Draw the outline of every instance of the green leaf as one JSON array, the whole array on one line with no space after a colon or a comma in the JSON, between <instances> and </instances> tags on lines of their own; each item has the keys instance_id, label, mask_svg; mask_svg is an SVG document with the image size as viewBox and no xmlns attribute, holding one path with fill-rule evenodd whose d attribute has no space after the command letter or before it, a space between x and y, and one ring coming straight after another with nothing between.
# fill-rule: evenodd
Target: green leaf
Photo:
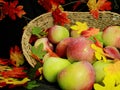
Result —
<instances>
[{"instance_id":1,"label":"green leaf","mask_svg":"<svg viewBox=\"0 0 120 90\"><path fill-rule=\"evenodd\" d=\"M36 87L39 87L40 85L40 84L36 82L38 81L33 80L35 81L32 81L28 82L27 86L25 87L28 89L32 89Z\"/></svg>"},{"instance_id":2,"label":"green leaf","mask_svg":"<svg viewBox=\"0 0 120 90\"><path fill-rule=\"evenodd\" d=\"M32 30L32 34L35 35L40 38L41 36L45 36L46 34L46 32L39 27L33 27Z\"/></svg>"},{"instance_id":3,"label":"green leaf","mask_svg":"<svg viewBox=\"0 0 120 90\"><path fill-rule=\"evenodd\" d=\"M38 58L43 59L44 56L47 52L43 50L44 45L43 44L42 42L36 49L33 45L32 48L32 53L38 57Z\"/></svg>"},{"instance_id":4,"label":"green leaf","mask_svg":"<svg viewBox=\"0 0 120 90\"><path fill-rule=\"evenodd\" d=\"M40 62L37 62L37 63L34 68L32 67L30 68L28 72L27 72L30 79L34 79L36 72L38 69L39 68L42 66Z\"/></svg>"}]
</instances>

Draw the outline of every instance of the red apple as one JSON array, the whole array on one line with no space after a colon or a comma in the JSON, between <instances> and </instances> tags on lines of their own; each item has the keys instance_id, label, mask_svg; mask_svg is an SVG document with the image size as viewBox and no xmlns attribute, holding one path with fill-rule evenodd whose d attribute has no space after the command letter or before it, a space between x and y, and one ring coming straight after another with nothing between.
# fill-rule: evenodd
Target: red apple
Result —
<instances>
[{"instance_id":1,"label":"red apple","mask_svg":"<svg viewBox=\"0 0 120 90\"><path fill-rule=\"evenodd\" d=\"M92 90L93 85L95 80L95 72L92 65L87 61L80 61L78 62L74 62L73 64L69 65L62 70L61 70L59 74L58 72L58 79L57 77L58 83L59 85L62 90Z\"/></svg>"},{"instance_id":2,"label":"red apple","mask_svg":"<svg viewBox=\"0 0 120 90\"><path fill-rule=\"evenodd\" d=\"M116 59L120 59L120 54L119 50L115 47L111 46L108 46L104 47L105 54L106 53L111 57L109 58Z\"/></svg>"},{"instance_id":3,"label":"red apple","mask_svg":"<svg viewBox=\"0 0 120 90\"><path fill-rule=\"evenodd\" d=\"M109 45L110 46L114 46L118 48L120 48L120 26L111 26L107 27L103 32L103 35L102 35L104 42L104 43L107 47Z\"/></svg>"},{"instance_id":4,"label":"red apple","mask_svg":"<svg viewBox=\"0 0 120 90\"><path fill-rule=\"evenodd\" d=\"M68 47L69 43L73 41L75 39L71 37L67 37L69 38L66 38L61 41L57 44L56 49L55 51L58 56L62 57L66 57L67 45Z\"/></svg>"},{"instance_id":5,"label":"red apple","mask_svg":"<svg viewBox=\"0 0 120 90\"><path fill-rule=\"evenodd\" d=\"M78 61L82 61L80 60L87 61L88 61L92 63L93 62L95 58L94 54L94 50L91 48L91 44L93 44L93 41L87 38L83 37L80 37L76 38L71 44L70 42L67 48L67 57L71 62Z\"/></svg>"}]
</instances>

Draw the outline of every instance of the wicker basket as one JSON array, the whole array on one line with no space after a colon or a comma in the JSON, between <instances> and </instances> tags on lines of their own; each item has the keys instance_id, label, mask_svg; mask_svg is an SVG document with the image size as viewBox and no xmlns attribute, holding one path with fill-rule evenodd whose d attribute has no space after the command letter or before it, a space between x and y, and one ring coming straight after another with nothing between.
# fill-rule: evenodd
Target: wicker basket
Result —
<instances>
[{"instance_id":1,"label":"wicker basket","mask_svg":"<svg viewBox=\"0 0 120 90\"><path fill-rule=\"evenodd\" d=\"M92 17L90 13L89 15L89 12L67 12L70 20L71 20L71 22L68 26L67 24L66 26L68 29L70 24L74 24L77 21L83 22L87 22L88 25L93 27L100 28L102 31L103 29L104 28L111 25L120 25L120 15L116 13L108 11L103 11L105 12L100 12L99 18L97 20ZM28 23L28 24L25 28L24 33L23 31L22 41L21 41L23 53L26 59L31 66L34 67L36 64L37 63L35 59L31 57L31 43L30 45L29 40L31 36L32 27L36 26L40 26L42 29L46 29L52 26L53 26L53 19L51 13L47 13L42 15L41 15L37 17Z\"/></svg>"}]
</instances>

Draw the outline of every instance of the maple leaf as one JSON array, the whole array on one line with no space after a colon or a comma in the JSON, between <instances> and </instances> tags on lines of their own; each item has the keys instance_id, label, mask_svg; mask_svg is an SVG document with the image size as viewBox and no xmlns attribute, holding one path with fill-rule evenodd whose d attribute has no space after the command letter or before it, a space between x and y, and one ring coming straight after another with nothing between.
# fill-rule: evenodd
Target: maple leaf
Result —
<instances>
[{"instance_id":1,"label":"maple leaf","mask_svg":"<svg viewBox=\"0 0 120 90\"><path fill-rule=\"evenodd\" d=\"M81 32L81 35L85 37L90 37L99 33L99 29L95 28L91 28L93 27L90 28L87 30Z\"/></svg>"},{"instance_id":2,"label":"maple leaf","mask_svg":"<svg viewBox=\"0 0 120 90\"><path fill-rule=\"evenodd\" d=\"M18 85L18 86L23 85L29 81L31 80L27 78L27 77L20 80L19 79L11 78L4 78L2 77L0 81L0 87L4 87L8 85L10 89L11 88L12 88Z\"/></svg>"},{"instance_id":3,"label":"maple leaf","mask_svg":"<svg viewBox=\"0 0 120 90\"><path fill-rule=\"evenodd\" d=\"M18 46L14 46L16 47L11 47L10 52L10 58L11 62L13 65L19 67L17 66L23 65L23 64L25 60L24 61L24 57L22 53L22 52Z\"/></svg>"},{"instance_id":4,"label":"maple leaf","mask_svg":"<svg viewBox=\"0 0 120 90\"><path fill-rule=\"evenodd\" d=\"M9 65L10 64L10 60L8 59L6 59L0 58L0 65Z\"/></svg>"},{"instance_id":5,"label":"maple leaf","mask_svg":"<svg viewBox=\"0 0 120 90\"><path fill-rule=\"evenodd\" d=\"M94 44L93 44L90 46L94 49L92 50L95 50L95 56L97 60L101 60L106 61L107 60L106 55L103 50L103 48L98 46Z\"/></svg>"},{"instance_id":6,"label":"maple leaf","mask_svg":"<svg viewBox=\"0 0 120 90\"><path fill-rule=\"evenodd\" d=\"M42 44L44 43L40 44L36 49L33 45L32 48L32 56L36 58L38 60L43 59L44 56L47 52L43 50L44 45Z\"/></svg>"},{"instance_id":7,"label":"maple leaf","mask_svg":"<svg viewBox=\"0 0 120 90\"><path fill-rule=\"evenodd\" d=\"M6 2L3 6L3 12L4 14L9 16L12 20L16 20L16 16L18 16L20 18L27 13L23 10L23 6L21 5L17 6L18 4L18 0L16 0L12 2Z\"/></svg>"},{"instance_id":8,"label":"maple leaf","mask_svg":"<svg viewBox=\"0 0 120 90\"><path fill-rule=\"evenodd\" d=\"M99 10L108 10L108 6L107 9L105 5L107 5L109 6L110 9L112 7L110 5L112 4L109 4L107 0L89 0L87 3L88 9L89 7L90 12L96 20L97 18L98 20L99 14Z\"/></svg>"},{"instance_id":9,"label":"maple leaf","mask_svg":"<svg viewBox=\"0 0 120 90\"><path fill-rule=\"evenodd\" d=\"M56 9L52 12L52 13L54 20L54 24L58 24L63 25L70 23L70 21L67 16L69 15L65 12L62 12L64 11L59 8Z\"/></svg>"},{"instance_id":10,"label":"maple leaf","mask_svg":"<svg viewBox=\"0 0 120 90\"><path fill-rule=\"evenodd\" d=\"M105 74L105 78L104 76L103 83L105 85L101 85L97 83L94 84L94 89L97 90L120 90L120 66L119 68L120 64L120 61L116 61L116 62L111 64L104 68Z\"/></svg>"},{"instance_id":11,"label":"maple leaf","mask_svg":"<svg viewBox=\"0 0 120 90\"><path fill-rule=\"evenodd\" d=\"M23 78L27 77L27 75L25 71L24 72L25 68L23 67L13 67L13 69L6 71L2 71L1 74L4 78Z\"/></svg>"},{"instance_id":12,"label":"maple leaf","mask_svg":"<svg viewBox=\"0 0 120 90\"><path fill-rule=\"evenodd\" d=\"M64 4L66 2L63 0L48 0L50 1L46 0L38 0L38 3L46 9L44 10L50 11L54 11L60 4Z\"/></svg>"},{"instance_id":13,"label":"maple leaf","mask_svg":"<svg viewBox=\"0 0 120 90\"><path fill-rule=\"evenodd\" d=\"M73 24L70 28L73 30L77 31L78 34L81 34L81 32L87 30L88 28L88 26L86 22L81 23L83 22L76 22L74 26Z\"/></svg>"},{"instance_id":14,"label":"maple leaf","mask_svg":"<svg viewBox=\"0 0 120 90\"><path fill-rule=\"evenodd\" d=\"M101 12L102 11L107 10L111 10L112 9L111 5L113 4L109 1L107 1L101 6L100 7Z\"/></svg>"}]
</instances>

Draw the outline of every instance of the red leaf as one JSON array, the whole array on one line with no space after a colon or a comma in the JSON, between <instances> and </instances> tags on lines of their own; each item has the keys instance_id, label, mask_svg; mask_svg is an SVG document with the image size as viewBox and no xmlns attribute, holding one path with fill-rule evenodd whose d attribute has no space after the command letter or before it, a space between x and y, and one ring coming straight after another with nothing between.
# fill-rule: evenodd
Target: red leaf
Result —
<instances>
[{"instance_id":1,"label":"red leaf","mask_svg":"<svg viewBox=\"0 0 120 90\"><path fill-rule=\"evenodd\" d=\"M54 19L54 23L57 24L61 24L62 25L70 23L70 21L67 16L68 16L67 13L62 11L61 9L57 8L56 10L52 12L53 17Z\"/></svg>"},{"instance_id":2,"label":"red leaf","mask_svg":"<svg viewBox=\"0 0 120 90\"><path fill-rule=\"evenodd\" d=\"M16 0L12 2L6 2L3 6L3 12L4 14L9 16L12 20L16 20L16 16L18 16L20 18L25 14L26 14L24 10L23 11L23 6L19 5L20 6L16 6L18 5L18 0Z\"/></svg>"},{"instance_id":3,"label":"red leaf","mask_svg":"<svg viewBox=\"0 0 120 90\"><path fill-rule=\"evenodd\" d=\"M111 4L113 4L109 1L106 1L100 8L101 11L107 10L111 10L112 9Z\"/></svg>"},{"instance_id":4,"label":"red leaf","mask_svg":"<svg viewBox=\"0 0 120 90\"><path fill-rule=\"evenodd\" d=\"M60 4L64 4L65 2L65 0L38 0L38 3L45 8L45 10L49 11L47 12L51 11L54 11Z\"/></svg>"},{"instance_id":5,"label":"red leaf","mask_svg":"<svg viewBox=\"0 0 120 90\"><path fill-rule=\"evenodd\" d=\"M0 88L5 87L7 85L6 82L2 81L1 83L0 81Z\"/></svg>"},{"instance_id":6,"label":"red leaf","mask_svg":"<svg viewBox=\"0 0 120 90\"><path fill-rule=\"evenodd\" d=\"M88 37L98 34L99 30L100 29L93 28L89 28L89 29L81 32L81 35L85 37Z\"/></svg>"},{"instance_id":7,"label":"red leaf","mask_svg":"<svg viewBox=\"0 0 120 90\"><path fill-rule=\"evenodd\" d=\"M6 59L4 59L0 58L0 65L6 65L10 64L10 60Z\"/></svg>"},{"instance_id":8,"label":"red leaf","mask_svg":"<svg viewBox=\"0 0 120 90\"><path fill-rule=\"evenodd\" d=\"M103 48L103 44L101 44L101 42L97 39L94 37L95 43L95 45L101 48Z\"/></svg>"},{"instance_id":9,"label":"red leaf","mask_svg":"<svg viewBox=\"0 0 120 90\"><path fill-rule=\"evenodd\" d=\"M23 78L27 77L27 75L25 71L24 73L25 68L21 67L17 68L19 67L14 67L12 70L6 71L1 72L1 75L6 78L12 77L13 78Z\"/></svg>"},{"instance_id":10,"label":"red leaf","mask_svg":"<svg viewBox=\"0 0 120 90\"><path fill-rule=\"evenodd\" d=\"M98 19L99 17L99 11L97 10L91 10L90 12L95 19Z\"/></svg>"}]
</instances>

